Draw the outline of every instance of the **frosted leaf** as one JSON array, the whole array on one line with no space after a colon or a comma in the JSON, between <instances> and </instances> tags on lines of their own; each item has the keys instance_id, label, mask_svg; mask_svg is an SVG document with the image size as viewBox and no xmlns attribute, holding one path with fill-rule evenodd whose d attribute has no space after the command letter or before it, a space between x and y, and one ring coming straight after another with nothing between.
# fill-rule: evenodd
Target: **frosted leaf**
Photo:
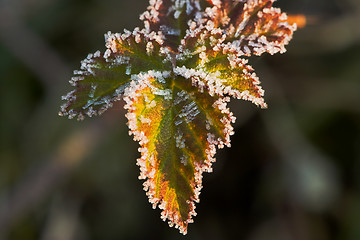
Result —
<instances>
[{"instance_id":1,"label":"frosted leaf","mask_svg":"<svg viewBox=\"0 0 360 240\"><path fill-rule=\"evenodd\" d=\"M149 32L156 32L161 31L169 43L177 40L174 39L184 36L187 26L187 22L192 19L199 14L201 9L200 4L198 0L156 0L154 1L150 1L150 5L147 10L142 15L141 13L140 19L144 22L145 30Z\"/></svg>"},{"instance_id":2,"label":"frosted leaf","mask_svg":"<svg viewBox=\"0 0 360 240\"><path fill-rule=\"evenodd\" d=\"M117 62L114 55L106 59L97 52L93 55L89 55L81 64L82 71L74 71L75 77L72 78L71 82L75 89L62 98L68 102L62 105L60 114L73 118L77 115L79 120L83 119L85 115L90 116L99 115L112 106L112 102L119 100L119 97L123 92L129 80L125 73L126 65Z\"/></svg>"},{"instance_id":3,"label":"frosted leaf","mask_svg":"<svg viewBox=\"0 0 360 240\"><path fill-rule=\"evenodd\" d=\"M78 116L78 120L83 120L85 116L90 116L100 115L112 106L115 101L121 100L125 90L131 82L133 76L140 72L150 70L156 73L160 73L169 74L169 71L163 70L170 67L162 62L163 58L159 56L160 46L158 41L162 41L158 34L152 33L148 34L136 28L133 32L125 30L123 34L113 34L109 31L105 36L107 49L103 55L99 50L93 54L89 54L81 63L81 70L74 70L74 76L70 81L71 85L76 88L61 99L68 102L62 105L59 115L71 118ZM151 51L148 50L151 43ZM144 56L144 52L149 53Z\"/></svg>"},{"instance_id":4,"label":"frosted leaf","mask_svg":"<svg viewBox=\"0 0 360 240\"><path fill-rule=\"evenodd\" d=\"M277 52L283 53L286 51L285 47L291 39L294 31L296 30L296 24L287 21L287 15L278 8L271 7L275 0L258 0L238 1L232 2L229 0L225 0L221 1L210 1L214 6L211 10L205 11L204 17L210 22L214 23L215 27L219 27L228 33L226 42L236 42L237 48L237 52L242 52L246 55L260 55L266 52L272 54L279 53ZM226 14L231 12L232 13L231 17Z\"/></svg>"},{"instance_id":5,"label":"frosted leaf","mask_svg":"<svg viewBox=\"0 0 360 240\"><path fill-rule=\"evenodd\" d=\"M153 94L154 89L159 83L153 73L141 73L141 80L137 84L128 88L125 96L128 124L135 141L139 141L141 156L137 161L141 171L140 178L146 180L144 186L151 203L163 210L161 215L163 220L169 219L169 224L179 228L181 232L186 233L188 223L192 222L191 216L195 216L195 207L194 202L198 202L201 186L201 174L205 171L210 172L216 150L215 145L220 147L230 144L230 136L232 132L231 122L234 120L232 114L226 106L226 99L222 100L218 97L212 97L207 92L201 93L181 76L171 80L177 83L172 89L171 98L167 98L162 95ZM142 102L152 102L156 102L153 108L149 108ZM215 124L207 126L209 120ZM208 133L212 136L211 141L208 140ZM151 119L150 125L147 119ZM173 151L171 146L176 147ZM170 78L165 80L169 82Z\"/></svg>"},{"instance_id":6,"label":"frosted leaf","mask_svg":"<svg viewBox=\"0 0 360 240\"><path fill-rule=\"evenodd\" d=\"M260 85L260 81L246 58L254 55L284 53L296 27L296 21L272 6L275 0L150 0L149 7L140 17L144 24L143 28L136 28L132 31L126 30L121 33L105 33L106 49L103 55L100 51L88 55L81 63L80 69L75 71L70 83L75 89L61 98L66 102L61 106L60 115L82 120L87 116L99 115L113 106L113 102L124 99L130 133L140 145L139 151L141 156L137 161L140 171L139 179L145 179L143 185L152 207L162 209L161 218L185 234L195 212L195 203L199 201L199 196L202 185L202 172L212 172L212 164L215 160L216 148L230 147L230 136L234 134L232 125L236 119L227 106L231 97L249 101L263 108L267 107L263 98L264 92Z\"/></svg>"}]
</instances>

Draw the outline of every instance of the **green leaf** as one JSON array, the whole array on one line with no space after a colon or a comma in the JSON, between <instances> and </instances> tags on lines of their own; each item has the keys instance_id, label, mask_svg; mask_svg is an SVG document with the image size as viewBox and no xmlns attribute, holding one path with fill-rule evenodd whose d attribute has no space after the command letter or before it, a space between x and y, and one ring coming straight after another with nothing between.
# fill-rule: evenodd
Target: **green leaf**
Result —
<instances>
[{"instance_id":1,"label":"green leaf","mask_svg":"<svg viewBox=\"0 0 360 240\"><path fill-rule=\"evenodd\" d=\"M229 55L228 57L224 57L223 55L219 54L211 57L204 67L210 76L214 76L214 80L210 82L206 79L203 80L207 81L206 85L211 86L214 92L221 95L229 95L236 98L250 101L259 106L263 108L267 108L267 105L264 101L263 97L264 93L263 89L259 86L260 82L259 79L253 71L253 68L247 64L247 60L243 59L237 58L233 55Z\"/></svg>"},{"instance_id":2,"label":"green leaf","mask_svg":"<svg viewBox=\"0 0 360 240\"><path fill-rule=\"evenodd\" d=\"M143 185L154 208L158 205L162 210L162 220L168 219L170 225L175 225L182 233L186 233L188 223L192 221L191 217L196 214L194 202L199 202L199 194L202 187L201 179L203 171L211 172L211 164L214 160L215 146L222 147L226 145L230 146L230 136L233 132L230 123L236 120L226 107L226 100L222 98L211 96L206 92L201 92L188 81L181 77L168 76L168 73L161 74L166 78L159 81L151 72L139 76L138 84L128 89L125 100L128 105L124 106L130 111L126 115L130 123L128 123L135 140L139 141L141 146L140 151L142 156L138 161L141 171L140 179L148 179Z\"/></svg>"},{"instance_id":3,"label":"green leaf","mask_svg":"<svg viewBox=\"0 0 360 240\"><path fill-rule=\"evenodd\" d=\"M263 98L264 92L261 87L259 79L254 72L253 68L249 65L247 60L239 57L238 49L230 49L227 44L223 44L225 39L220 31L210 31L205 29L197 34L184 37L182 48L189 50L188 56L183 58L183 61L179 61L177 65L182 65L181 69L176 67L175 71L182 70L179 74L187 78L191 79L193 83L202 89L206 86L208 92L212 95L216 94L220 96L231 96L239 99L248 100L264 108L268 108Z\"/></svg>"},{"instance_id":4,"label":"green leaf","mask_svg":"<svg viewBox=\"0 0 360 240\"><path fill-rule=\"evenodd\" d=\"M60 115L64 115L73 118L77 116L78 120L82 120L86 115L89 116L99 115L112 106L113 102L120 100L125 90L129 85L131 81L131 75L150 70L162 70L169 67L170 63L164 63L160 53L160 44L163 40L156 34L148 35L136 28L133 32L125 31L125 34L111 34L110 32L105 35L107 41L106 45L108 50L102 55L99 50L93 54L89 54L88 57L81 62L81 70L74 71L74 77L69 81L76 89L63 96L63 100L68 100L65 104L61 106Z\"/></svg>"},{"instance_id":5,"label":"green leaf","mask_svg":"<svg viewBox=\"0 0 360 240\"><path fill-rule=\"evenodd\" d=\"M113 101L119 100L119 96L123 93L129 81L130 76L126 74L127 60L119 55L119 59L116 59L114 55L110 58L106 58L97 51L94 55L90 54L86 59L82 61L82 66L80 71L74 71L74 76L70 82L76 88L65 96L62 98L68 102L62 105L60 115L67 115L70 119L76 116L81 121L86 115L91 116L100 114L112 106Z\"/></svg>"}]
</instances>

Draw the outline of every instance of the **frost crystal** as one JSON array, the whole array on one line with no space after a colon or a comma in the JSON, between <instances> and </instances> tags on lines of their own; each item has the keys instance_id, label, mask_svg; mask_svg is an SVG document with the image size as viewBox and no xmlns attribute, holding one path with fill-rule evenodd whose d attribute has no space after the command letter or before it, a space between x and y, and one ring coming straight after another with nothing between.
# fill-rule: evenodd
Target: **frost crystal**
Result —
<instances>
[{"instance_id":1,"label":"frost crystal","mask_svg":"<svg viewBox=\"0 0 360 240\"><path fill-rule=\"evenodd\" d=\"M195 206L202 188L202 172L212 172L212 164L215 160L216 148L230 147L230 136L234 134L232 124L236 120L227 105L231 97L249 101L263 108L268 107L263 99L264 91L260 85L260 81L246 58L265 54L284 53L296 27L280 9L271 7L275 0L150 0L148 8L140 17L144 24L143 28L136 28L132 31L126 30L121 33L105 33L106 49L103 55L100 51L88 55L81 63L80 69L75 71L69 83L76 89L61 98L66 101L61 107L59 115L82 120L87 116L100 115L112 106L115 101L124 99L130 133L140 145L139 151L142 155L137 161L140 171L139 179L144 179L144 189L153 207L162 209L161 218L185 234L189 223L193 222L192 217L196 215Z\"/></svg>"}]
</instances>

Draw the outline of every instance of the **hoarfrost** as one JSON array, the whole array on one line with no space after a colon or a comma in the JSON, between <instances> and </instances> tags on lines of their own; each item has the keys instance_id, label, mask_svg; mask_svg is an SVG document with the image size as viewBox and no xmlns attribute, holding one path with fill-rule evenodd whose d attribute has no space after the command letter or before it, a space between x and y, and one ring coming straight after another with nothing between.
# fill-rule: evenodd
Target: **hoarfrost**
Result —
<instances>
[{"instance_id":1,"label":"hoarfrost","mask_svg":"<svg viewBox=\"0 0 360 240\"><path fill-rule=\"evenodd\" d=\"M180 162L184 165L186 166L188 163L189 159L187 155L182 155L180 158Z\"/></svg>"},{"instance_id":2,"label":"hoarfrost","mask_svg":"<svg viewBox=\"0 0 360 240\"><path fill-rule=\"evenodd\" d=\"M175 143L177 148L181 148L180 149L185 147L185 139L183 137L182 131L181 133L179 130L175 136Z\"/></svg>"},{"instance_id":3,"label":"hoarfrost","mask_svg":"<svg viewBox=\"0 0 360 240\"><path fill-rule=\"evenodd\" d=\"M196 105L195 101L192 101L188 104L184 105L179 114L178 117L184 119L186 123L191 123L196 117L200 112L197 105Z\"/></svg>"}]
</instances>

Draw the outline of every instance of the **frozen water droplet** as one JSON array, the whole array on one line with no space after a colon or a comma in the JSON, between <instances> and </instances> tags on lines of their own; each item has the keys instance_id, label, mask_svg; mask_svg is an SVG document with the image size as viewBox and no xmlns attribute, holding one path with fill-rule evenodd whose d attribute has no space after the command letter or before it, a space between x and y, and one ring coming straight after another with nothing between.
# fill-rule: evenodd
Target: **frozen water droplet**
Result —
<instances>
[{"instance_id":1,"label":"frozen water droplet","mask_svg":"<svg viewBox=\"0 0 360 240\"><path fill-rule=\"evenodd\" d=\"M97 85L93 84L91 84L91 89L88 95L90 98L94 98L95 90L96 92Z\"/></svg>"},{"instance_id":2,"label":"frozen water droplet","mask_svg":"<svg viewBox=\"0 0 360 240\"><path fill-rule=\"evenodd\" d=\"M131 65L130 64L126 66L126 75L131 75Z\"/></svg>"}]
</instances>

